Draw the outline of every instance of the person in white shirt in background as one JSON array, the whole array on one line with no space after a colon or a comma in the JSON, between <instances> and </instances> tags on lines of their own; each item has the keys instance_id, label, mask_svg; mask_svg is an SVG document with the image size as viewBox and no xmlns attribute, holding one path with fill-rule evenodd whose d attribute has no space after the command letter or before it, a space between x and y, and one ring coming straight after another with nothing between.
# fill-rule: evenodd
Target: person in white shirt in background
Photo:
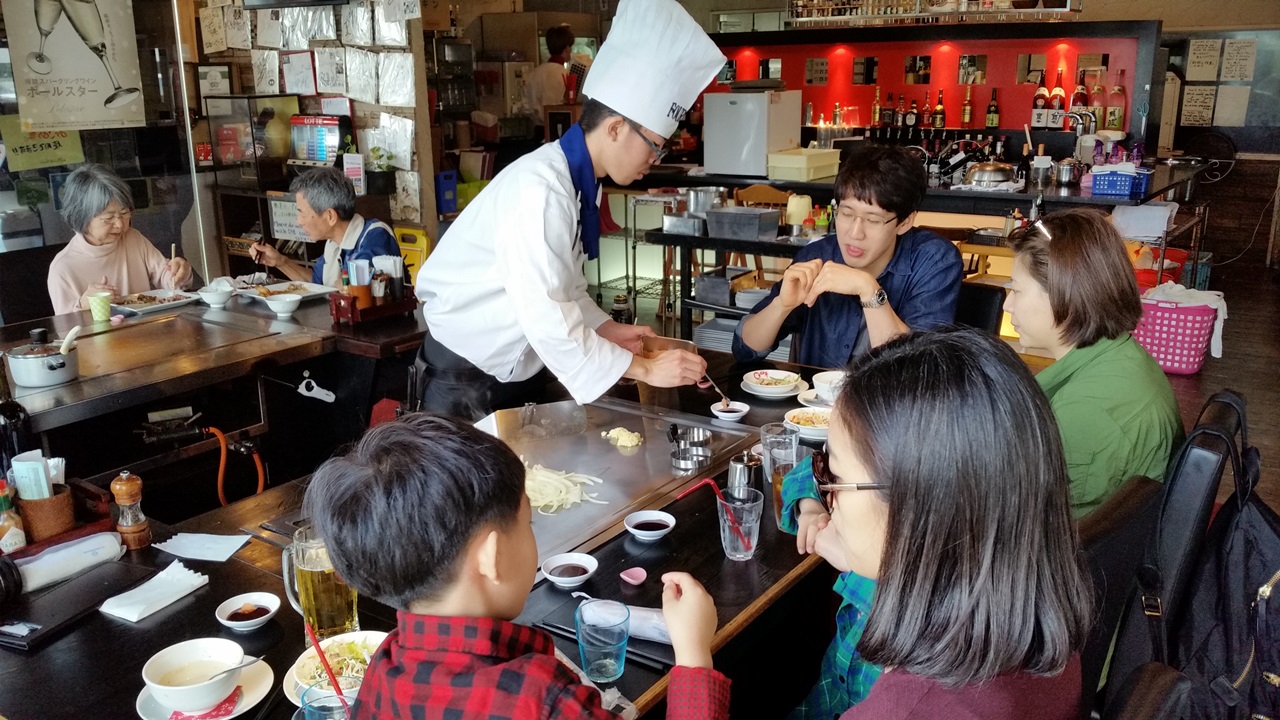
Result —
<instances>
[{"instance_id":1,"label":"person in white shirt in background","mask_svg":"<svg viewBox=\"0 0 1280 720\"><path fill-rule=\"evenodd\" d=\"M579 404L595 400L624 376L664 388L696 383L705 372L707 362L692 352L673 349L648 358L641 354L642 337L654 334L650 328L616 323L588 295L583 263L598 256L600 179L606 176L624 186L640 178L665 154L663 146L681 118L724 65L725 57L701 28L675 0L623 0L582 91L587 100L579 121L560 140L544 145L507 167L465 208L420 269L415 286L429 330L416 362L423 410L478 419L496 410L552 399L552 373Z\"/></svg>"},{"instance_id":2,"label":"person in white shirt in background","mask_svg":"<svg viewBox=\"0 0 1280 720\"><path fill-rule=\"evenodd\" d=\"M532 70L526 78L525 91L528 106L533 113L537 125L544 126L546 122L544 107L550 105L560 105L566 102L565 78L569 76L568 67L569 54L576 37L568 24L550 27L544 34L550 58Z\"/></svg>"}]
</instances>

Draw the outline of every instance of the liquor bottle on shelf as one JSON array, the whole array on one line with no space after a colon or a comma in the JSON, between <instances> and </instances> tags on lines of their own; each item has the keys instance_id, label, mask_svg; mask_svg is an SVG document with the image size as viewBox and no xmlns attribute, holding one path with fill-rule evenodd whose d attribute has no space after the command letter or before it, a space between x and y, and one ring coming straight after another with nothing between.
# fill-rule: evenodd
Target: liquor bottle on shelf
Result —
<instances>
[{"instance_id":1,"label":"liquor bottle on shelf","mask_svg":"<svg viewBox=\"0 0 1280 720\"><path fill-rule=\"evenodd\" d=\"M871 123L872 126L878 126L881 122L880 118L881 118L882 109L880 97L880 88L877 84L875 87L875 94L872 108Z\"/></svg>"},{"instance_id":2,"label":"liquor bottle on shelf","mask_svg":"<svg viewBox=\"0 0 1280 720\"><path fill-rule=\"evenodd\" d=\"M961 114L961 128L969 128L972 124L972 118L973 108L971 99L972 87L970 84L966 89L965 99L962 105Z\"/></svg>"},{"instance_id":3,"label":"liquor bottle on shelf","mask_svg":"<svg viewBox=\"0 0 1280 720\"><path fill-rule=\"evenodd\" d=\"M880 125L884 127L890 127L895 125L895 115L893 97L891 92L887 97L887 103L881 108L880 115Z\"/></svg>"},{"instance_id":4,"label":"liquor bottle on shelf","mask_svg":"<svg viewBox=\"0 0 1280 720\"><path fill-rule=\"evenodd\" d=\"M997 96L997 89L993 88L990 101L987 107L986 112L985 127L988 129L998 129L1000 122L1000 113Z\"/></svg>"},{"instance_id":5,"label":"liquor bottle on shelf","mask_svg":"<svg viewBox=\"0 0 1280 720\"><path fill-rule=\"evenodd\" d=\"M1067 111L1067 99L1065 90L1062 84L1063 69L1059 67L1055 85L1050 94L1049 103L1049 113L1047 127L1054 129L1062 129L1064 124L1064 118Z\"/></svg>"},{"instance_id":6,"label":"liquor bottle on shelf","mask_svg":"<svg viewBox=\"0 0 1280 720\"><path fill-rule=\"evenodd\" d=\"M919 123L919 110L917 102L913 99L910 109L904 115L904 126L908 128L915 128Z\"/></svg>"},{"instance_id":7,"label":"liquor bottle on shelf","mask_svg":"<svg viewBox=\"0 0 1280 720\"><path fill-rule=\"evenodd\" d=\"M1042 129L1048 126L1050 93L1045 83L1045 72L1041 71L1039 85L1034 94L1031 107L1030 127Z\"/></svg>"},{"instance_id":8,"label":"liquor bottle on shelf","mask_svg":"<svg viewBox=\"0 0 1280 720\"><path fill-rule=\"evenodd\" d=\"M905 93L899 93L899 101L894 113L894 125L897 127L903 127L905 124L906 109L905 104Z\"/></svg>"},{"instance_id":9,"label":"liquor bottle on shelf","mask_svg":"<svg viewBox=\"0 0 1280 720\"><path fill-rule=\"evenodd\" d=\"M834 104L832 125L838 127L842 126L842 112L839 101Z\"/></svg>"},{"instance_id":10,"label":"liquor bottle on shelf","mask_svg":"<svg viewBox=\"0 0 1280 720\"><path fill-rule=\"evenodd\" d=\"M1117 84L1112 87L1107 102L1105 128L1109 130L1125 130L1125 117L1127 106L1127 96L1124 88L1125 70L1120 69Z\"/></svg>"},{"instance_id":11,"label":"liquor bottle on shelf","mask_svg":"<svg viewBox=\"0 0 1280 720\"><path fill-rule=\"evenodd\" d=\"M940 88L938 92L937 101L934 107L932 115L932 127L939 129L945 128L946 124L946 117L945 108L943 102L943 92Z\"/></svg>"},{"instance_id":12,"label":"liquor bottle on shelf","mask_svg":"<svg viewBox=\"0 0 1280 720\"><path fill-rule=\"evenodd\" d=\"M1095 116L1096 123L1095 127L1099 129L1104 128L1105 119L1106 97L1107 92L1106 85L1106 69L1102 67L1090 91L1088 110Z\"/></svg>"},{"instance_id":13,"label":"liquor bottle on shelf","mask_svg":"<svg viewBox=\"0 0 1280 720\"><path fill-rule=\"evenodd\" d=\"M1069 110L1074 111L1085 112L1089 102L1089 94L1085 84L1085 71L1082 69L1078 69L1078 81L1069 103Z\"/></svg>"}]
</instances>

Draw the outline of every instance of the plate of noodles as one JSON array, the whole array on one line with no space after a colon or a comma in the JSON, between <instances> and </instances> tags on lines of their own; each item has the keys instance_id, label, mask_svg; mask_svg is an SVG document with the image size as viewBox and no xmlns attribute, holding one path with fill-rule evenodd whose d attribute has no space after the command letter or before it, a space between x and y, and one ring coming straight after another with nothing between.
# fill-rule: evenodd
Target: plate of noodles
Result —
<instances>
[{"instance_id":1,"label":"plate of noodles","mask_svg":"<svg viewBox=\"0 0 1280 720\"><path fill-rule=\"evenodd\" d=\"M800 375L796 373L782 370L759 370L745 373L742 380L754 394L768 396L783 396L792 392L801 381Z\"/></svg>"},{"instance_id":2,"label":"plate of noodles","mask_svg":"<svg viewBox=\"0 0 1280 720\"><path fill-rule=\"evenodd\" d=\"M265 300L266 297L283 294L297 294L303 302L318 297L327 297L330 293L335 292L335 289L325 285L307 282L290 281L276 283L268 285L254 285L240 291L241 294L257 299Z\"/></svg>"}]
</instances>

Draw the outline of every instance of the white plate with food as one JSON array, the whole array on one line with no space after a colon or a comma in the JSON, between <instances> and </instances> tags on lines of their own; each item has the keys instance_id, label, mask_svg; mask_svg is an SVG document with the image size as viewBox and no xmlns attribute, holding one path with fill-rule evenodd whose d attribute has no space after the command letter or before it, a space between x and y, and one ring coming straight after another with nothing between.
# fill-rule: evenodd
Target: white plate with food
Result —
<instances>
[{"instance_id":1,"label":"white plate with food","mask_svg":"<svg viewBox=\"0 0 1280 720\"><path fill-rule=\"evenodd\" d=\"M111 304L112 312L145 314L175 308L201 300L197 293L177 290L157 289L113 298Z\"/></svg>"},{"instance_id":2,"label":"white plate with food","mask_svg":"<svg viewBox=\"0 0 1280 720\"><path fill-rule=\"evenodd\" d=\"M743 383L750 388L749 391L756 395L781 397L790 395L801 381L800 374L788 371L772 369L746 372L743 377Z\"/></svg>"},{"instance_id":3,"label":"white plate with food","mask_svg":"<svg viewBox=\"0 0 1280 720\"><path fill-rule=\"evenodd\" d=\"M336 676L363 677L369 660L389 633L376 631L360 631L337 635L320 642ZM314 648L308 648L295 662L284 675L282 686L285 696L294 704L301 707L301 693L311 685L327 678ZM349 694L349 688L344 688L344 694Z\"/></svg>"},{"instance_id":4,"label":"white plate with food","mask_svg":"<svg viewBox=\"0 0 1280 720\"><path fill-rule=\"evenodd\" d=\"M831 411L827 409L815 408L798 408L787 412L784 417L784 424L794 429L804 438L824 441L827 437Z\"/></svg>"},{"instance_id":5,"label":"white plate with food","mask_svg":"<svg viewBox=\"0 0 1280 720\"><path fill-rule=\"evenodd\" d=\"M832 405L824 401L818 393L816 389L809 389L799 394L797 399L804 407L823 409L830 409Z\"/></svg>"},{"instance_id":6,"label":"white plate with food","mask_svg":"<svg viewBox=\"0 0 1280 720\"><path fill-rule=\"evenodd\" d=\"M768 394L758 391L758 386L750 384L744 380L741 384L742 389L749 393L765 399L776 400L783 399L796 396L810 389L807 381L801 380L789 391L781 394Z\"/></svg>"},{"instance_id":7,"label":"white plate with food","mask_svg":"<svg viewBox=\"0 0 1280 720\"><path fill-rule=\"evenodd\" d=\"M264 661L260 661L243 669L238 682L242 693L233 711L224 717L228 719L237 717L251 710L266 697L273 684L274 674L269 665ZM149 688L144 687L137 699L135 708L139 716L145 720L169 720L173 711L162 706L152 695Z\"/></svg>"},{"instance_id":8,"label":"white plate with food","mask_svg":"<svg viewBox=\"0 0 1280 720\"><path fill-rule=\"evenodd\" d=\"M299 296L302 302L319 297L326 297L336 289L325 285L307 282L290 281L276 283L268 285L257 285L248 287L239 291L242 295L261 300L270 295L295 294Z\"/></svg>"}]
</instances>

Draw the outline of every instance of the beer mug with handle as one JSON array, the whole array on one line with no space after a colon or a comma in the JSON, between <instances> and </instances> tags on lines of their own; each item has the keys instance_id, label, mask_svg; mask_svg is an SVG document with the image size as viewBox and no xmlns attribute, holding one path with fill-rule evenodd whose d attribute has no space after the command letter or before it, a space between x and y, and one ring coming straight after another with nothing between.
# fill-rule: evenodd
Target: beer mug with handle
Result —
<instances>
[{"instance_id":1,"label":"beer mug with handle","mask_svg":"<svg viewBox=\"0 0 1280 720\"><path fill-rule=\"evenodd\" d=\"M340 578L333 567L323 541L308 524L300 528L294 534L293 543L282 553L283 575L286 596L293 607L315 631L319 640L360 629L357 613L357 592Z\"/></svg>"}]
</instances>

